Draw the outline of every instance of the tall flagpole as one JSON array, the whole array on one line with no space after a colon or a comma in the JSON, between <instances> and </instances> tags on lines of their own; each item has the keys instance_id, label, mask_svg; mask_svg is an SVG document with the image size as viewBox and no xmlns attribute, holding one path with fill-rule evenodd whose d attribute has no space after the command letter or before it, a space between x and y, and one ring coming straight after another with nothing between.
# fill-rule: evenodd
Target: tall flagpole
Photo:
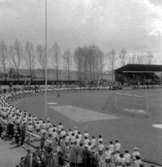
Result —
<instances>
[{"instance_id":1,"label":"tall flagpole","mask_svg":"<svg viewBox=\"0 0 162 167\"><path fill-rule=\"evenodd\" d=\"M48 60L47 62L48 58L48 54L47 41L47 0L45 0L45 92L44 99L45 97L44 102L45 100L44 109L44 116L46 119L48 115L48 111L47 96L48 87L47 78L48 78L47 74L47 70Z\"/></svg>"}]
</instances>

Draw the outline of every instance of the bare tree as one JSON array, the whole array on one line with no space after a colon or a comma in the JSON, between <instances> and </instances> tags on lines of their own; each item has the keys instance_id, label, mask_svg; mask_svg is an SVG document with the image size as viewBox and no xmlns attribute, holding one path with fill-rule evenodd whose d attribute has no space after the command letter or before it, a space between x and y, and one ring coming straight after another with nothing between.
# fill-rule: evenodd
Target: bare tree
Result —
<instances>
[{"instance_id":1,"label":"bare tree","mask_svg":"<svg viewBox=\"0 0 162 167\"><path fill-rule=\"evenodd\" d=\"M19 79L19 74L20 74L19 72L21 64L22 59L23 57L22 58L23 54L23 48L20 41L16 39L13 44L12 46L11 44L10 51L11 61L15 68L18 79Z\"/></svg>"},{"instance_id":2,"label":"bare tree","mask_svg":"<svg viewBox=\"0 0 162 167\"><path fill-rule=\"evenodd\" d=\"M53 61L56 74L56 79L58 82L59 78L59 63L60 59L59 58L60 52L60 48L58 44L56 43L55 43L50 50L51 52L52 61Z\"/></svg>"},{"instance_id":3,"label":"bare tree","mask_svg":"<svg viewBox=\"0 0 162 167\"><path fill-rule=\"evenodd\" d=\"M137 55L137 64L143 64L144 62L144 56L142 55Z\"/></svg>"},{"instance_id":4,"label":"bare tree","mask_svg":"<svg viewBox=\"0 0 162 167\"><path fill-rule=\"evenodd\" d=\"M64 58L65 71L67 72L67 79L70 80L71 64L72 62L71 57L71 53L69 49L65 51L64 54L63 58Z\"/></svg>"},{"instance_id":5,"label":"bare tree","mask_svg":"<svg viewBox=\"0 0 162 167\"><path fill-rule=\"evenodd\" d=\"M113 48L108 54L109 63L111 67L112 75L112 81L114 81L114 72L115 62L116 56L116 52Z\"/></svg>"},{"instance_id":6,"label":"bare tree","mask_svg":"<svg viewBox=\"0 0 162 167\"><path fill-rule=\"evenodd\" d=\"M121 64L121 66L124 66L126 63L127 50L124 48L122 48L119 56Z\"/></svg>"},{"instance_id":7,"label":"bare tree","mask_svg":"<svg viewBox=\"0 0 162 167\"><path fill-rule=\"evenodd\" d=\"M154 56L152 52L148 52L147 55L148 63L147 61L148 64L152 64Z\"/></svg>"},{"instance_id":8,"label":"bare tree","mask_svg":"<svg viewBox=\"0 0 162 167\"><path fill-rule=\"evenodd\" d=\"M103 53L97 46L93 45L89 47L90 53L90 62L92 70L91 71L92 75L91 73L92 76L92 78L91 76L92 80L98 80L102 79L103 69Z\"/></svg>"},{"instance_id":9,"label":"bare tree","mask_svg":"<svg viewBox=\"0 0 162 167\"><path fill-rule=\"evenodd\" d=\"M101 50L97 47L95 45L91 45L88 47L86 46L77 48L75 51L75 58L77 66L78 74L80 80L83 80L81 79L92 81L97 80L102 78L103 66L103 61L102 63L103 58L103 54Z\"/></svg>"},{"instance_id":10,"label":"bare tree","mask_svg":"<svg viewBox=\"0 0 162 167\"><path fill-rule=\"evenodd\" d=\"M6 78L6 74L7 70L6 72L7 60L7 46L5 42L3 41L1 41L0 44L0 59L3 70L3 72L5 75L5 80Z\"/></svg>"},{"instance_id":11,"label":"bare tree","mask_svg":"<svg viewBox=\"0 0 162 167\"><path fill-rule=\"evenodd\" d=\"M82 81L82 76L83 70L82 72L83 68L83 63L82 52L81 54L82 50L80 49L83 49L79 47L75 49L74 55L74 59L76 64L78 76L78 80L81 81Z\"/></svg>"},{"instance_id":12,"label":"bare tree","mask_svg":"<svg viewBox=\"0 0 162 167\"><path fill-rule=\"evenodd\" d=\"M25 58L25 62L30 74L31 79L32 81L33 76L33 72L32 72L34 68L35 62L35 61L34 46L32 42L27 41L25 47L25 53L26 51Z\"/></svg>"},{"instance_id":13,"label":"bare tree","mask_svg":"<svg viewBox=\"0 0 162 167\"><path fill-rule=\"evenodd\" d=\"M41 65L43 71L44 79L45 81L45 69L47 64L47 60L45 56L45 47L40 44L37 46L37 52L39 64Z\"/></svg>"}]
</instances>

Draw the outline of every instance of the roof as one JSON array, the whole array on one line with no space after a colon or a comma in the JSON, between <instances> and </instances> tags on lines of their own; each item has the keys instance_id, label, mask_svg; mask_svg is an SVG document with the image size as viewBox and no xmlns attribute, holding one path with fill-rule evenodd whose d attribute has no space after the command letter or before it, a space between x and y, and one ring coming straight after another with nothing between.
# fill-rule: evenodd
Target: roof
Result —
<instances>
[{"instance_id":1,"label":"roof","mask_svg":"<svg viewBox=\"0 0 162 167\"><path fill-rule=\"evenodd\" d=\"M142 72L140 73L144 72L142 73L153 72L162 72L162 65L158 65L142 64L128 64L126 65L121 67L115 70L116 72L120 72L133 73L138 73Z\"/></svg>"}]
</instances>

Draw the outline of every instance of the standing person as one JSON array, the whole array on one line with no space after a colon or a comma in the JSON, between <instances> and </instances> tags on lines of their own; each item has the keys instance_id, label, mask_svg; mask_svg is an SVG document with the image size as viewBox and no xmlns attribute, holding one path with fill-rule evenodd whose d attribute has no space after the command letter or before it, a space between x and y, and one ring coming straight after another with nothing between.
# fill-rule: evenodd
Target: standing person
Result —
<instances>
[{"instance_id":1,"label":"standing person","mask_svg":"<svg viewBox=\"0 0 162 167\"><path fill-rule=\"evenodd\" d=\"M131 156L128 150L125 150L124 154L126 165L127 167L131 165Z\"/></svg>"},{"instance_id":2,"label":"standing person","mask_svg":"<svg viewBox=\"0 0 162 167\"><path fill-rule=\"evenodd\" d=\"M90 166L93 167L99 167L97 156L95 152L91 152L91 157Z\"/></svg>"},{"instance_id":3,"label":"standing person","mask_svg":"<svg viewBox=\"0 0 162 167\"><path fill-rule=\"evenodd\" d=\"M81 143L76 147L78 147L77 156L77 163L78 167L83 167L83 152L84 148L83 147L83 143Z\"/></svg>"},{"instance_id":4,"label":"standing person","mask_svg":"<svg viewBox=\"0 0 162 167\"><path fill-rule=\"evenodd\" d=\"M43 133L40 140L40 147L42 151L45 145L46 137L46 133Z\"/></svg>"},{"instance_id":5,"label":"standing person","mask_svg":"<svg viewBox=\"0 0 162 167\"><path fill-rule=\"evenodd\" d=\"M143 166L142 160L141 160L140 156L136 156L134 162L134 167L139 167Z\"/></svg>"},{"instance_id":6,"label":"standing person","mask_svg":"<svg viewBox=\"0 0 162 167\"><path fill-rule=\"evenodd\" d=\"M21 145L23 145L25 140L26 134L26 125L24 123L21 127L21 133L20 131L21 135Z\"/></svg>"},{"instance_id":7,"label":"standing person","mask_svg":"<svg viewBox=\"0 0 162 167\"><path fill-rule=\"evenodd\" d=\"M136 156L140 157L141 155L138 147L134 147L133 150L132 155L132 159L135 160L136 160Z\"/></svg>"},{"instance_id":8,"label":"standing person","mask_svg":"<svg viewBox=\"0 0 162 167\"><path fill-rule=\"evenodd\" d=\"M33 153L32 163L32 167L41 167L41 162L40 158L37 154Z\"/></svg>"},{"instance_id":9,"label":"standing person","mask_svg":"<svg viewBox=\"0 0 162 167\"><path fill-rule=\"evenodd\" d=\"M86 145L83 151L83 167L90 167L90 151L89 151L87 146Z\"/></svg>"},{"instance_id":10,"label":"standing person","mask_svg":"<svg viewBox=\"0 0 162 167\"><path fill-rule=\"evenodd\" d=\"M51 151L53 150L46 150L45 159L45 164L44 162L45 166L46 167L55 167L56 165L56 164L53 152Z\"/></svg>"},{"instance_id":11,"label":"standing person","mask_svg":"<svg viewBox=\"0 0 162 167\"><path fill-rule=\"evenodd\" d=\"M57 153L58 157L58 167L63 167L65 163L64 162L64 158L62 157L64 157L62 152L59 152Z\"/></svg>"},{"instance_id":12,"label":"standing person","mask_svg":"<svg viewBox=\"0 0 162 167\"><path fill-rule=\"evenodd\" d=\"M121 151L121 145L119 141L120 140L115 140L115 142L114 147L115 151Z\"/></svg>"},{"instance_id":13,"label":"standing person","mask_svg":"<svg viewBox=\"0 0 162 167\"><path fill-rule=\"evenodd\" d=\"M77 163L76 165L77 161L77 153L78 155L77 151L77 147L76 143L77 145L76 140L75 143L74 141L70 151L69 159L70 163L70 167L76 167Z\"/></svg>"},{"instance_id":14,"label":"standing person","mask_svg":"<svg viewBox=\"0 0 162 167\"><path fill-rule=\"evenodd\" d=\"M27 153L24 160L24 167L32 167L32 154L31 150L27 150Z\"/></svg>"},{"instance_id":15,"label":"standing person","mask_svg":"<svg viewBox=\"0 0 162 167\"><path fill-rule=\"evenodd\" d=\"M105 153L105 161L106 167L110 167L111 165L111 163L112 153L108 147L106 147L105 150L104 155Z\"/></svg>"},{"instance_id":16,"label":"standing person","mask_svg":"<svg viewBox=\"0 0 162 167\"><path fill-rule=\"evenodd\" d=\"M15 135L14 134L15 139L15 143L18 145L19 145L20 139L20 134L18 128L16 128L14 133Z\"/></svg>"},{"instance_id":17,"label":"standing person","mask_svg":"<svg viewBox=\"0 0 162 167\"><path fill-rule=\"evenodd\" d=\"M3 131L3 129L2 124L0 122L0 139Z\"/></svg>"}]
</instances>

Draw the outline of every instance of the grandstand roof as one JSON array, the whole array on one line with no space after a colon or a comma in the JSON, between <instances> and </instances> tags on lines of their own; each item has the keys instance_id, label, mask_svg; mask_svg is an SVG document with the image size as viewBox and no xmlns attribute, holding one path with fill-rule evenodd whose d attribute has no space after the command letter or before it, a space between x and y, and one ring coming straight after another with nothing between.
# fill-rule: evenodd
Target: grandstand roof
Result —
<instances>
[{"instance_id":1,"label":"grandstand roof","mask_svg":"<svg viewBox=\"0 0 162 167\"><path fill-rule=\"evenodd\" d=\"M141 64L128 64L126 65L121 67L115 70L117 72L133 73L138 73L142 72L140 73L144 72L142 73L153 72L162 72L162 65L157 65Z\"/></svg>"}]
</instances>

